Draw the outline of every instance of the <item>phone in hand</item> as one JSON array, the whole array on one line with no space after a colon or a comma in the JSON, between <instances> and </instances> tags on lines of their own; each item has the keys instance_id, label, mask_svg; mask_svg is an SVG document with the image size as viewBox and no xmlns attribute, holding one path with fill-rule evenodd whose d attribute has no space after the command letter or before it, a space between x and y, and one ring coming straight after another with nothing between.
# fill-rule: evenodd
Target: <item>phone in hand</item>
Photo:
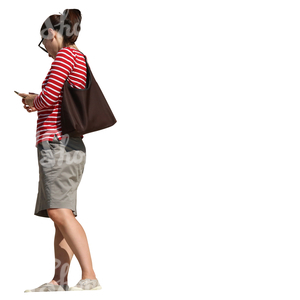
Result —
<instances>
[{"instance_id":1,"label":"phone in hand","mask_svg":"<svg viewBox=\"0 0 300 300\"><path fill-rule=\"evenodd\" d=\"M15 91L13 91L17 94L19 94L19 92Z\"/></svg>"}]
</instances>

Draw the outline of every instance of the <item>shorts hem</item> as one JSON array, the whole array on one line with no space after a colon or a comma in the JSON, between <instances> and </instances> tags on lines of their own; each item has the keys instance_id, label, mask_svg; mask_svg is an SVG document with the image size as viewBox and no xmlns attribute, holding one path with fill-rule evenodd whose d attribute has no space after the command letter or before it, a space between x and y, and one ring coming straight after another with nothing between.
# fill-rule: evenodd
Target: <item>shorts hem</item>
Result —
<instances>
[{"instance_id":1,"label":"shorts hem","mask_svg":"<svg viewBox=\"0 0 300 300\"><path fill-rule=\"evenodd\" d=\"M47 209L52 208L63 208L70 209L73 213L74 216L77 217L77 212L74 208L67 205L64 205L52 203L49 205L48 205L49 207L41 209L37 211L35 211L34 215L41 217L44 217L49 218L49 216L47 210Z\"/></svg>"}]
</instances>

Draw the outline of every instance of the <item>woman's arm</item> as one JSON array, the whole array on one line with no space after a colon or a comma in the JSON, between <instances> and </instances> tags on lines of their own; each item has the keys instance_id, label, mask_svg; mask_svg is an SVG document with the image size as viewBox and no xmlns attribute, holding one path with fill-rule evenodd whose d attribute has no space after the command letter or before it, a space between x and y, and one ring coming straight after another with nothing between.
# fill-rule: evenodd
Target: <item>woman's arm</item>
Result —
<instances>
[{"instance_id":1,"label":"woman's arm","mask_svg":"<svg viewBox=\"0 0 300 300\"><path fill-rule=\"evenodd\" d=\"M57 55L51 66L50 72L49 73L47 82L42 91L34 100L33 105L38 111L43 109L50 108L56 105L60 94L66 79L67 79L74 67L75 56L73 54L69 49L63 48L57 53Z\"/></svg>"}]
</instances>

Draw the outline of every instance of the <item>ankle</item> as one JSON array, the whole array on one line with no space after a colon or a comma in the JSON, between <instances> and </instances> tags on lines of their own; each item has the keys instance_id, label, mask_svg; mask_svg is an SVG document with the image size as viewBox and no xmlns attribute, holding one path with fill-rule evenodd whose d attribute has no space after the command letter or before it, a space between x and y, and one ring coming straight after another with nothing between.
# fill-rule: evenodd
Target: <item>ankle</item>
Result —
<instances>
[{"instance_id":1,"label":"ankle","mask_svg":"<svg viewBox=\"0 0 300 300\"><path fill-rule=\"evenodd\" d=\"M52 280L49 282L50 284L59 285L57 281L55 280Z\"/></svg>"},{"instance_id":2,"label":"ankle","mask_svg":"<svg viewBox=\"0 0 300 300\"><path fill-rule=\"evenodd\" d=\"M61 279L63 280L55 278L49 283L51 283L57 285L61 285L68 284L68 280L67 278L65 279Z\"/></svg>"},{"instance_id":3,"label":"ankle","mask_svg":"<svg viewBox=\"0 0 300 300\"><path fill-rule=\"evenodd\" d=\"M92 279L90 280L96 279L96 275L94 271L90 272L82 272L82 280L87 279Z\"/></svg>"}]
</instances>

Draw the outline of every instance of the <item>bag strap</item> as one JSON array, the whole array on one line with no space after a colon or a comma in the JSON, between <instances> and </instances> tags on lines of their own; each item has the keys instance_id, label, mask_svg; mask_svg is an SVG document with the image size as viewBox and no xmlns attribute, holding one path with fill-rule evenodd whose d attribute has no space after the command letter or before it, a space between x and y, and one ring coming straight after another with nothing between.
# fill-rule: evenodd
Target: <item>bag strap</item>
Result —
<instances>
[{"instance_id":1,"label":"bag strap","mask_svg":"<svg viewBox=\"0 0 300 300\"><path fill-rule=\"evenodd\" d=\"M86 83L86 87L84 88L87 88L89 83L88 81L92 79L91 78L90 79L88 75L89 73L91 74L90 68L88 63L87 60L86 56L80 51L78 50L84 57L85 58L86 66L87 75L86 79L87 77Z\"/></svg>"}]
</instances>

